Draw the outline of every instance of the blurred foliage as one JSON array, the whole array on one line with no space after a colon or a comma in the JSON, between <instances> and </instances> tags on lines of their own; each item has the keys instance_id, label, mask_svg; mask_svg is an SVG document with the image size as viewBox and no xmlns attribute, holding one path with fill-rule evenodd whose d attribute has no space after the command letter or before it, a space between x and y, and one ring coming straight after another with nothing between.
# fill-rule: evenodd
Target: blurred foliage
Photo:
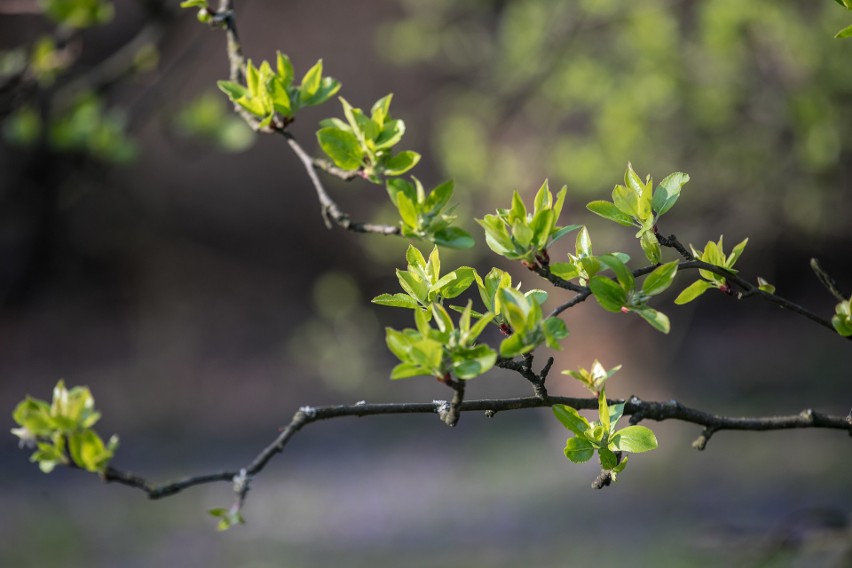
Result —
<instances>
[{"instance_id":1,"label":"blurred foliage","mask_svg":"<svg viewBox=\"0 0 852 568\"><path fill-rule=\"evenodd\" d=\"M530 178L546 175L568 184L570 193L598 194L613 183L611 173L628 161L653 164L661 171L690 171L707 191L695 192L690 206L703 210L725 207L728 199L747 190L754 207L739 213L765 231L778 221L806 231L828 234L842 229L844 219L823 214L849 203L842 165L852 163L852 110L847 103L852 92L852 43L832 39L838 28L848 23L848 14L829 1L651 0L629 4L615 0L539 0L456 2L445 0L400 0L404 15L377 30L377 47L380 54L398 65L434 65L450 82L440 103L433 134L437 162L461 187L500 192L530 184Z\"/></svg>"},{"instance_id":2,"label":"blurred foliage","mask_svg":"<svg viewBox=\"0 0 852 568\"><path fill-rule=\"evenodd\" d=\"M68 108L51 119L46 131L46 139L50 147L56 151L78 153L106 162L124 163L132 160L136 152L135 144L127 137L125 114L119 109L106 110L101 99L94 94L84 93L76 98ZM26 147L34 145L42 135L43 119L32 106L23 106L7 118L3 125L3 135L7 142L19 146Z\"/></svg>"},{"instance_id":3,"label":"blurred foliage","mask_svg":"<svg viewBox=\"0 0 852 568\"><path fill-rule=\"evenodd\" d=\"M211 142L222 151L231 152L241 152L246 150L254 144L256 136L253 130L247 125L243 119L235 114L225 100L217 93L210 91L199 96L184 106L175 119L175 127L178 133L186 137L195 138L204 141Z\"/></svg>"}]
</instances>

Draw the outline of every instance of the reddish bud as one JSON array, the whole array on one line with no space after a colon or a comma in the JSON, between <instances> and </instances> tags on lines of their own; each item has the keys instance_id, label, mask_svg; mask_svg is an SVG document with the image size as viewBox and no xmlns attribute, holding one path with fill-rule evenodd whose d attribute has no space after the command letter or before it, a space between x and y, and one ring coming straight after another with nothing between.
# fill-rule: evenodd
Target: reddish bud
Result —
<instances>
[{"instance_id":1,"label":"reddish bud","mask_svg":"<svg viewBox=\"0 0 852 568\"><path fill-rule=\"evenodd\" d=\"M630 310L628 307L624 306L621 307L621 312L626 314L630 312Z\"/></svg>"}]
</instances>

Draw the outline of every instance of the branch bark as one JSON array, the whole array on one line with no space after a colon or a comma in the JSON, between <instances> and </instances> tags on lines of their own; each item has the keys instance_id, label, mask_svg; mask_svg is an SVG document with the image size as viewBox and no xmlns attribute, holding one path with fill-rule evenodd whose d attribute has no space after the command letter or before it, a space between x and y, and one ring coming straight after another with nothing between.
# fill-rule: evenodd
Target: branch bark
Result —
<instances>
[{"instance_id":1,"label":"branch bark","mask_svg":"<svg viewBox=\"0 0 852 568\"><path fill-rule=\"evenodd\" d=\"M175 495L191 487L216 482L233 482L243 469L249 477L260 473L303 427L316 422L347 417L439 413L446 401L435 401L430 403L400 403L339 405L315 407L303 407L296 412L287 426L283 428L275 440L265 448L244 468L202 474L156 485L135 474L110 467L101 475L104 481L117 483L143 491L151 499L159 499ZM844 416L826 414L806 409L795 415L763 417L737 417L721 416L685 406L676 401L656 402L644 401L634 396L626 400L610 400L610 404L625 403L624 415L630 416L632 425L644 420L662 421L673 420L704 426L702 434L692 446L703 451L712 434L723 430L756 431L820 428L842 430L852 435L852 414ZM546 395L518 398L467 400L458 405L457 412L485 412L489 417L501 412L549 407L560 404L583 410L598 409L597 398L578 398Z\"/></svg>"}]
</instances>

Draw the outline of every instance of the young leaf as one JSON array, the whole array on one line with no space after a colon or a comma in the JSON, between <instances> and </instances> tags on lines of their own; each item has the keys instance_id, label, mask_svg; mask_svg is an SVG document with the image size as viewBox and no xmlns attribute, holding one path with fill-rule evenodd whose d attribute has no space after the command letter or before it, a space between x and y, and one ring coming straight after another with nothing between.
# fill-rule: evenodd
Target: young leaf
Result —
<instances>
[{"instance_id":1,"label":"young leaf","mask_svg":"<svg viewBox=\"0 0 852 568\"><path fill-rule=\"evenodd\" d=\"M394 176L403 174L415 166L419 162L421 155L412 151L403 151L383 161L382 166L386 175Z\"/></svg>"},{"instance_id":2,"label":"young leaf","mask_svg":"<svg viewBox=\"0 0 852 568\"><path fill-rule=\"evenodd\" d=\"M697 280L681 292L675 300L674 303L680 305L688 303L701 295L709 289L716 287L713 283L703 280Z\"/></svg>"},{"instance_id":3,"label":"young leaf","mask_svg":"<svg viewBox=\"0 0 852 568\"><path fill-rule=\"evenodd\" d=\"M565 456L574 463L580 463L588 461L594 454L594 445L588 440L579 436L568 439L565 446L564 451Z\"/></svg>"},{"instance_id":4,"label":"young leaf","mask_svg":"<svg viewBox=\"0 0 852 568\"><path fill-rule=\"evenodd\" d=\"M584 433L590 426L588 420L579 414L577 410L569 406L563 405L553 405L552 410L557 419L569 430L575 434L582 437Z\"/></svg>"},{"instance_id":5,"label":"young leaf","mask_svg":"<svg viewBox=\"0 0 852 568\"><path fill-rule=\"evenodd\" d=\"M664 314L658 311L648 307L643 307L632 310L648 322L651 326L665 334L668 334L670 330L670 325L669 318Z\"/></svg>"},{"instance_id":6,"label":"young leaf","mask_svg":"<svg viewBox=\"0 0 852 568\"><path fill-rule=\"evenodd\" d=\"M345 170L356 170L362 165L363 154L358 139L354 134L334 127L321 128L317 133L317 137L320 145L323 150L334 162L339 167Z\"/></svg>"},{"instance_id":7,"label":"young leaf","mask_svg":"<svg viewBox=\"0 0 852 568\"><path fill-rule=\"evenodd\" d=\"M645 279L643 283L642 290L644 294L651 296L659 294L668 288L671 284L677 273L678 267L678 261L673 261L660 266L650 273Z\"/></svg>"},{"instance_id":8,"label":"young leaf","mask_svg":"<svg viewBox=\"0 0 852 568\"><path fill-rule=\"evenodd\" d=\"M321 58L316 64L307 71L302 79L300 87L300 100L302 103L306 103L316 95L319 90L321 82L323 65Z\"/></svg>"},{"instance_id":9,"label":"young leaf","mask_svg":"<svg viewBox=\"0 0 852 568\"><path fill-rule=\"evenodd\" d=\"M654 211L658 217L670 210L677 200L680 194L682 188L690 179L690 175L680 172L675 172L664 178L654 192L652 202L652 206Z\"/></svg>"},{"instance_id":10,"label":"young leaf","mask_svg":"<svg viewBox=\"0 0 852 568\"><path fill-rule=\"evenodd\" d=\"M587 209L592 212L604 218L615 222L625 226L634 226L635 224L630 216L623 213L613 203L606 201L599 200L597 201L593 201L587 204Z\"/></svg>"},{"instance_id":11,"label":"young leaf","mask_svg":"<svg viewBox=\"0 0 852 568\"><path fill-rule=\"evenodd\" d=\"M604 309L613 312L618 312L627 302L627 298L624 289L615 282L610 279L605 277L595 276L590 279L589 286L596 299Z\"/></svg>"},{"instance_id":12,"label":"young leaf","mask_svg":"<svg viewBox=\"0 0 852 568\"><path fill-rule=\"evenodd\" d=\"M462 229L455 227L448 227L435 232L430 238L435 244L452 248L463 249L472 248L475 242L471 235Z\"/></svg>"},{"instance_id":13,"label":"young leaf","mask_svg":"<svg viewBox=\"0 0 852 568\"><path fill-rule=\"evenodd\" d=\"M638 425L632 425L618 431L611 437L609 448L614 451L623 451L635 453L639 453L648 451L658 448L658 443L653 431L646 427Z\"/></svg>"}]
</instances>

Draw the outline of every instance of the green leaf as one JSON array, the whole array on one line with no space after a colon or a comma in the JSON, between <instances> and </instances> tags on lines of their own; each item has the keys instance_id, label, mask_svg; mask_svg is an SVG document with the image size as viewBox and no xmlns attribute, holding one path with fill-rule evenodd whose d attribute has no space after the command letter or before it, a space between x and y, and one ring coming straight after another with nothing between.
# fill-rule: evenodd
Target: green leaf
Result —
<instances>
[{"instance_id":1,"label":"green leaf","mask_svg":"<svg viewBox=\"0 0 852 568\"><path fill-rule=\"evenodd\" d=\"M371 109L371 119L381 127L384 125L385 121L389 115L389 107L393 97L392 93L381 98L375 102Z\"/></svg>"},{"instance_id":2,"label":"green leaf","mask_svg":"<svg viewBox=\"0 0 852 568\"><path fill-rule=\"evenodd\" d=\"M690 179L690 175L680 172L675 172L664 178L654 192L652 202L652 208L656 212L657 216L661 216L671 209L679 197L682 188Z\"/></svg>"},{"instance_id":3,"label":"green leaf","mask_svg":"<svg viewBox=\"0 0 852 568\"><path fill-rule=\"evenodd\" d=\"M207 0L186 0L180 3L180 8L194 8L196 7L201 8L207 8Z\"/></svg>"},{"instance_id":4,"label":"green leaf","mask_svg":"<svg viewBox=\"0 0 852 568\"><path fill-rule=\"evenodd\" d=\"M416 300L407 294L399 293L395 294L382 294L372 299L371 302L380 305L413 309L417 309L419 305Z\"/></svg>"},{"instance_id":5,"label":"green leaf","mask_svg":"<svg viewBox=\"0 0 852 568\"><path fill-rule=\"evenodd\" d=\"M231 100L235 102L239 99L248 95L247 89L238 83L230 81L217 81L218 88L228 95Z\"/></svg>"},{"instance_id":6,"label":"green leaf","mask_svg":"<svg viewBox=\"0 0 852 568\"><path fill-rule=\"evenodd\" d=\"M611 437L609 448L614 451L624 451L634 453L639 453L648 451L658 448L658 443L653 431L646 427L638 425L632 425L618 431Z\"/></svg>"},{"instance_id":7,"label":"green leaf","mask_svg":"<svg viewBox=\"0 0 852 568\"><path fill-rule=\"evenodd\" d=\"M604 218L615 222L625 226L634 226L635 224L630 216L623 213L612 203L607 201L599 200L597 201L593 201L587 204L587 209L592 212Z\"/></svg>"},{"instance_id":8,"label":"green leaf","mask_svg":"<svg viewBox=\"0 0 852 568\"><path fill-rule=\"evenodd\" d=\"M320 145L323 150L334 162L339 167L345 170L357 170L361 165L363 157L363 152L356 136L350 132L345 131L334 127L321 128L317 133L317 137Z\"/></svg>"},{"instance_id":9,"label":"green leaf","mask_svg":"<svg viewBox=\"0 0 852 568\"><path fill-rule=\"evenodd\" d=\"M616 185L612 193L613 202L615 206L621 212L625 215L636 218L640 218L640 195L632 189L621 185Z\"/></svg>"},{"instance_id":10,"label":"green leaf","mask_svg":"<svg viewBox=\"0 0 852 568\"><path fill-rule=\"evenodd\" d=\"M613 312L618 312L627 302L627 297L624 289L615 282L605 277L595 276L589 281L589 286L596 299L604 309Z\"/></svg>"},{"instance_id":11,"label":"green leaf","mask_svg":"<svg viewBox=\"0 0 852 568\"><path fill-rule=\"evenodd\" d=\"M741 255L748 242L748 237L734 247L729 255L725 261L725 267L730 269L734 266L738 259Z\"/></svg>"},{"instance_id":12,"label":"green leaf","mask_svg":"<svg viewBox=\"0 0 852 568\"><path fill-rule=\"evenodd\" d=\"M460 379L467 380L483 374L492 368L496 362L497 358L497 353L487 345L478 345L461 353L459 358L454 357L453 368L453 373Z\"/></svg>"},{"instance_id":13,"label":"green leaf","mask_svg":"<svg viewBox=\"0 0 852 568\"><path fill-rule=\"evenodd\" d=\"M463 249L472 248L475 242L471 235L462 229L455 227L449 227L439 230L432 234L431 239L435 244L452 248Z\"/></svg>"},{"instance_id":14,"label":"green leaf","mask_svg":"<svg viewBox=\"0 0 852 568\"><path fill-rule=\"evenodd\" d=\"M834 37L840 39L852 37L852 25L850 25L837 32Z\"/></svg>"},{"instance_id":15,"label":"green leaf","mask_svg":"<svg viewBox=\"0 0 852 568\"><path fill-rule=\"evenodd\" d=\"M319 90L321 82L323 66L322 58L306 72L302 79L300 87L300 102L305 103L314 97Z\"/></svg>"},{"instance_id":16,"label":"green leaf","mask_svg":"<svg viewBox=\"0 0 852 568\"><path fill-rule=\"evenodd\" d=\"M674 303L680 305L690 302L701 295L709 289L717 287L713 283L703 280L697 280L692 284L681 292L675 300Z\"/></svg>"},{"instance_id":17,"label":"green leaf","mask_svg":"<svg viewBox=\"0 0 852 568\"><path fill-rule=\"evenodd\" d=\"M461 267L447 274L444 278L451 275L455 275L449 282L437 288L440 295L444 298L453 298L464 292L473 283L475 272L473 268L467 267Z\"/></svg>"},{"instance_id":18,"label":"green leaf","mask_svg":"<svg viewBox=\"0 0 852 568\"><path fill-rule=\"evenodd\" d=\"M658 264L661 260L661 248L658 240L655 234L650 231L645 231L641 233L640 240L640 245L647 258L651 263Z\"/></svg>"},{"instance_id":19,"label":"green leaf","mask_svg":"<svg viewBox=\"0 0 852 568\"><path fill-rule=\"evenodd\" d=\"M606 470L612 470L617 466L618 462L617 458L613 452L606 448L599 448L598 452L602 468Z\"/></svg>"},{"instance_id":20,"label":"green leaf","mask_svg":"<svg viewBox=\"0 0 852 568\"><path fill-rule=\"evenodd\" d=\"M526 344L523 337L516 332L501 342L499 350L502 357L509 358L521 355L533 350L536 346L533 344Z\"/></svg>"},{"instance_id":21,"label":"green leaf","mask_svg":"<svg viewBox=\"0 0 852 568\"><path fill-rule=\"evenodd\" d=\"M597 257L598 260L612 270L615 274L618 282L625 292L633 290L635 285L635 279L632 273L620 258L611 254L607 254Z\"/></svg>"},{"instance_id":22,"label":"green leaf","mask_svg":"<svg viewBox=\"0 0 852 568\"><path fill-rule=\"evenodd\" d=\"M574 224L559 228L550 235L550 239L547 245L548 247L566 235L583 226Z\"/></svg>"},{"instance_id":23,"label":"green leaf","mask_svg":"<svg viewBox=\"0 0 852 568\"><path fill-rule=\"evenodd\" d=\"M564 450L565 456L574 463L580 463L588 461L594 454L594 447L592 443L584 438L578 437L574 437L567 440Z\"/></svg>"},{"instance_id":24,"label":"green leaf","mask_svg":"<svg viewBox=\"0 0 852 568\"><path fill-rule=\"evenodd\" d=\"M673 281L677 273L678 267L678 261L673 261L662 265L657 268L646 277L643 283L642 290L644 294L651 296L659 294L668 288Z\"/></svg>"},{"instance_id":25,"label":"green leaf","mask_svg":"<svg viewBox=\"0 0 852 568\"><path fill-rule=\"evenodd\" d=\"M582 437L585 431L590 428L590 424L587 419L580 415L577 410L569 406L563 405L553 405L552 410L557 419L570 431L577 435Z\"/></svg>"},{"instance_id":26,"label":"green leaf","mask_svg":"<svg viewBox=\"0 0 852 568\"><path fill-rule=\"evenodd\" d=\"M406 172L415 166L419 162L421 155L412 151L403 151L391 157L387 158L381 163L385 174L393 176L400 175Z\"/></svg>"},{"instance_id":27,"label":"green leaf","mask_svg":"<svg viewBox=\"0 0 852 568\"><path fill-rule=\"evenodd\" d=\"M412 245L409 245L406 251L405 257L407 262L409 266L419 268L425 271L427 262L421 251Z\"/></svg>"},{"instance_id":28,"label":"green leaf","mask_svg":"<svg viewBox=\"0 0 852 568\"><path fill-rule=\"evenodd\" d=\"M425 210L433 214L437 213L439 211L446 205L453 194L454 188L454 184L453 180L448 180L434 188L426 199L424 205Z\"/></svg>"},{"instance_id":29,"label":"green leaf","mask_svg":"<svg viewBox=\"0 0 852 568\"><path fill-rule=\"evenodd\" d=\"M579 276L579 274L575 265L571 263L559 262L561 263L553 263L549 266L551 273L565 280L570 280Z\"/></svg>"},{"instance_id":30,"label":"green leaf","mask_svg":"<svg viewBox=\"0 0 852 568\"><path fill-rule=\"evenodd\" d=\"M668 317L664 314L654 309L647 307L643 307L632 310L648 322L651 326L665 334L670 333L670 323Z\"/></svg>"}]
</instances>

